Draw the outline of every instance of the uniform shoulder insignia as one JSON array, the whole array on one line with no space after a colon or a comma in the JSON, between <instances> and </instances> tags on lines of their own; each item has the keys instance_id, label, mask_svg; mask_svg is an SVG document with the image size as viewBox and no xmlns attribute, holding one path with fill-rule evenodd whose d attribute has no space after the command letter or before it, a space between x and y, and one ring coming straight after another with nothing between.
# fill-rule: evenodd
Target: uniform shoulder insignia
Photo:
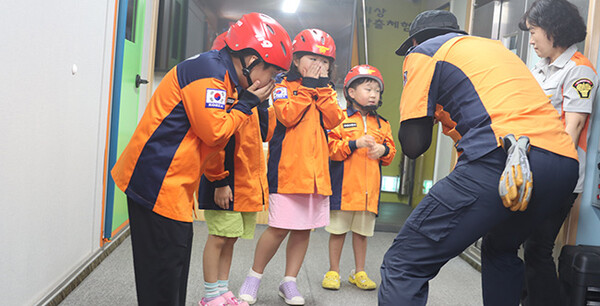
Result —
<instances>
[{"instance_id":1,"label":"uniform shoulder insignia","mask_svg":"<svg viewBox=\"0 0 600 306\"><path fill-rule=\"evenodd\" d=\"M590 79L586 78L582 78L575 81L572 86L575 88L579 95L581 99L589 99L590 97L591 90L593 89L594 85L592 81Z\"/></svg>"},{"instance_id":2,"label":"uniform shoulder insignia","mask_svg":"<svg viewBox=\"0 0 600 306\"><path fill-rule=\"evenodd\" d=\"M273 93L273 101L275 101L279 99L287 99L288 97L287 88L285 87L279 87L278 89L277 87Z\"/></svg>"},{"instance_id":3,"label":"uniform shoulder insignia","mask_svg":"<svg viewBox=\"0 0 600 306\"><path fill-rule=\"evenodd\" d=\"M207 88L206 93L205 108L211 108L224 109L225 107L226 102L227 98L226 95L226 91L221 89Z\"/></svg>"}]
</instances>

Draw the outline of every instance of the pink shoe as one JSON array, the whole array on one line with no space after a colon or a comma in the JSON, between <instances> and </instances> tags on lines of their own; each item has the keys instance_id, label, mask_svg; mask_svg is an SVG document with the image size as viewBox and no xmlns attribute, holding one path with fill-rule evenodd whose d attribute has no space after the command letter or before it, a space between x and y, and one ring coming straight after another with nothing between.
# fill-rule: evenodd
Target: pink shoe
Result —
<instances>
[{"instance_id":1,"label":"pink shoe","mask_svg":"<svg viewBox=\"0 0 600 306\"><path fill-rule=\"evenodd\" d=\"M200 306L227 306L229 305L223 296L217 296L219 297L207 302L204 297L201 300L198 304Z\"/></svg>"},{"instance_id":2,"label":"pink shoe","mask_svg":"<svg viewBox=\"0 0 600 306\"><path fill-rule=\"evenodd\" d=\"M230 291L229 291L225 293L220 296L223 297L227 303L227 305L238 306L249 306L249 304L247 302L239 300L239 299L235 297L233 293Z\"/></svg>"}]
</instances>

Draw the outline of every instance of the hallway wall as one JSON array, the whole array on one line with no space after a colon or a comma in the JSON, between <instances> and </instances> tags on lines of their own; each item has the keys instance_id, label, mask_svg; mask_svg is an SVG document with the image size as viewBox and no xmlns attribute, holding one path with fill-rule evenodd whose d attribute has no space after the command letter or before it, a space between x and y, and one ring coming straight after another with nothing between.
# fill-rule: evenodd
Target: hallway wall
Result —
<instances>
[{"instance_id":1,"label":"hallway wall","mask_svg":"<svg viewBox=\"0 0 600 306\"><path fill-rule=\"evenodd\" d=\"M0 232L2 246L0 250L0 296L4 305L30 305L45 296L100 248L104 157L112 57L112 46L115 6L115 0L93 1L64 0L60 1L1 1L0 6L0 26L3 30L0 52L4 73L0 74L1 101L0 106L0 216Z\"/></svg>"}]
</instances>

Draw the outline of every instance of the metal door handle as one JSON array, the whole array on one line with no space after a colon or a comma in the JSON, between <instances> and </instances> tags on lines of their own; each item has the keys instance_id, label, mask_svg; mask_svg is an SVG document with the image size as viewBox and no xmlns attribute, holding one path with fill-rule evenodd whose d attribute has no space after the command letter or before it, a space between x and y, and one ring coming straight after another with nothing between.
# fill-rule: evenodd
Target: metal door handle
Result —
<instances>
[{"instance_id":1,"label":"metal door handle","mask_svg":"<svg viewBox=\"0 0 600 306\"><path fill-rule=\"evenodd\" d=\"M135 82L136 88L139 88L140 84L147 84L148 82L148 80L142 79L138 73L136 76L136 80Z\"/></svg>"}]
</instances>

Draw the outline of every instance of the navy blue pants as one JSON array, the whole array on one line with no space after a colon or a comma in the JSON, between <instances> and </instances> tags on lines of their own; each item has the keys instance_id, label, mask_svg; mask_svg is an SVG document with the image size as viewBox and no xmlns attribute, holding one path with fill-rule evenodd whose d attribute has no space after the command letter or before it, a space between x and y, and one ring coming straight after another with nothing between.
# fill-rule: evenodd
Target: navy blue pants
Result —
<instances>
[{"instance_id":1,"label":"navy blue pants","mask_svg":"<svg viewBox=\"0 0 600 306\"><path fill-rule=\"evenodd\" d=\"M553 256L553 251L556 238L565 219L578 195L578 193L573 193L568 199L566 204L558 211L550 216L539 225L529 237L524 244L525 276L525 296L522 302L523 306L556 306L567 305L561 296L561 292L559 280L556 271L556 267Z\"/></svg>"},{"instance_id":2,"label":"navy blue pants","mask_svg":"<svg viewBox=\"0 0 600 306\"><path fill-rule=\"evenodd\" d=\"M128 208L133 256L135 280L138 305L144 306L149 305L153 306L166 305L185 305L193 234L193 224L189 222L183 222L170 219L157 214L128 197Z\"/></svg>"},{"instance_id":3,"label":"navy blue pants","mask_svg":"<svg viewBox=\"0 0 600 306\"><path fill-rule=\"evenodd\" d=\"M472 162L460 164L445 178L436 183L411 214L384 257L381 269L381 283L378 296L380 305L426 305L429 280L435 276L446 262L459 254L482 236L482 280L483 300L485 305L518 305L524 278L524 266L516 251L539 223L562 207L574 188L578 177L578 162L532 146L529 156L534 181L533 194L527 210L523 212L513 212L503 206L498 193L499 178L505 166L506 154L499 148Z\"/></svg>"}]
</instances>

